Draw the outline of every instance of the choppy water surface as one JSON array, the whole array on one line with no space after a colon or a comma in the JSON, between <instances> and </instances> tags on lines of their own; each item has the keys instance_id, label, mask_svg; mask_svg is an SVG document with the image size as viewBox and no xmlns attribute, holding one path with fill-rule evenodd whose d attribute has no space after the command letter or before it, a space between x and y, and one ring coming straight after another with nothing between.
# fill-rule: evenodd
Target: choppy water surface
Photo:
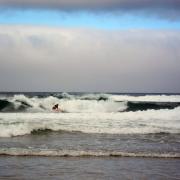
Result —
<instances>
[{"instance_id":1,"label":"choppy water surface","mask_svg":"<svg viewBox=\"0 0 180 180\"><path fill-rule=\"evenodd\" d=\"M130 163L127 167L138 162L135 158L140 159L140 163L144 161L155 166L161 166L163 162L167 161L174 164L174 170L171 166L173 175L164 171L164 176L161 167L158 172L151 171L148 173L162 173L159 177L167 178L171 175L171 178L179 178L179 174L177 171L177 165L179 165L180 151L180 95L169 95L129 94L112 94L58 93L4 93L0 95L0 151L1 159L12 160L13 164L16 160L10 157L6 159L4 155L19 156L35 156L44 162L48 161L48 157L54 162L53 156L63 159L65 164L71 161L82 167L84 162L92 163L92 166L98 164L102 167L102 177L106 177L106 169L108 173L106 165L99 162L109 163L111 162L113 166L115 175L109 172L112 177L116 178L116 174L120 173L118 168L115 168L114 164L123 165L120 163ZM54 112L51 107L58 103L63 112ZM20 161L25 164L25 158L31 164L34 158L31 159L21 157ZM61 164L56 164L55 169L63 165ZM127 172L123 172L121 175L127 176ZM140 177L136 173L129 175ZM94 177L100 177L95 172ZM131 160L124 158L128 156ZM38 167L38 162L34 162ZM137 172L141 171L137 168ZM91 167L88 167L91 172ZM42 158L46 156L44 160Z\"/></svg>"}]
</instances>

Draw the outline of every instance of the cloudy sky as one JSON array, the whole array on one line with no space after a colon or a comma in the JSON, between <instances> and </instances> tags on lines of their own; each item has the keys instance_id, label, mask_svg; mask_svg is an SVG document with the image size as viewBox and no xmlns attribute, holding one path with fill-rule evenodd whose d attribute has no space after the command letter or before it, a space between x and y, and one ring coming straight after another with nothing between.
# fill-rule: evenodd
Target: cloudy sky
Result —
<instances>
[{"instance_id":1,"label":"cloudy sky","mask_svg":"<svg viewBox=\"0 0 180 180\"><path fill-rule=\"evenodd\" d=\"M0 91L55 91L122 92L165 92L180 93L180 0L71 0L0 0Z\"/></svg>"}]
</instances>

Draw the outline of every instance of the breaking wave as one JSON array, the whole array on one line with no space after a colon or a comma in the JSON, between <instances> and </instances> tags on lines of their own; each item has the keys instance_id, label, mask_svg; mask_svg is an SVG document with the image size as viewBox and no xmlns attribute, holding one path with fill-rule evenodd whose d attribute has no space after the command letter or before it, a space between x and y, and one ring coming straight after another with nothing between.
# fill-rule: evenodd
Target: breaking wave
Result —
<instances>
[{"instance_id":1,"label":"breaking wave","mask_svg":"<svg viewBox=\"0 0 180 180\"><path fill-rule=\"evenodd\" d=\"M44 97L36 96L29 97L24 95L2 96L0 98L0 112L52 112L52 106L58 103L63 111L71 113L81 113L90 112L94 113L101 112L119 112L140 111L144 111L152 109L156 110L163 109L173 109L180 106L180 96L163 96L165 95L157 96L142 96L134 97L136 96L118 95L120 96L101 94L94 94L76 95L72 95L65 93L58 94L50 95Z\"/></svg>"},{"instance_id":2,"label":"breaking wave","mask_svg":"<svg viewBox=\"0 0 180 180\"><path fill-rule=\"evenodd\" d=\"M180 158L180 153L154 153L140 152L136 153L130 152L110 151L106 151L100 150L96 151L88 150L67 150L49 149L35 149L29 148L25 149L21 148L1 148L0 151L0 155L19 156L50 156L69 157L82 157L86 156L101 157L134 157L153 158Z\"/></svg>"},{"instance_id":3,"label":"breaking wave","mask_svg":"<svg viewBox=\"0 0 180 180\"><path fill-rule=\"evenodd\" d=\"M88 100L87 97L82 96L82 97L78 99L74 98L69 99L65 98L61 99L58 98L53 96L49 96L44 98L34 97L28 97L24 95L14 95L13 97L9 97L3 98L0 99L0 111L3 112L52 112L52 106L58 103L60 104L61 109L62 109L67 112L74 112L78 113L83 112L115 112L122 111L127 108L126 107L126 102L124 102L116 103L115 101L103 99L98 96L98 100L97 100L93 97L89 96Z\"/></svg>"},{"instance_id":4,"label":"breaking wave","mask_svg":"<svg viewBox=\"0 0 180 180\"><path fill-rule=\"evenodd\" d=\"M82 94L54 93L55 94L37 95L26 95L22 94L4 95L0 94L0 137L9 137L30 134L35 131L48 129L52 131L69 131L67 132L78 131L84 133L118 134L138 134L161 133L180 133L180 95L151 95L137 96L123 95L101 94ZM59 103L60 107L65 113L57 113L52 111L52 106Z\"/></svg>"},{"instance_id":5,"label":"breaking wave","mask_svg":"<svg viewBox=\"0 0 180 180\"><path fill-rule=\"evenodd\" d=\"M0 113L0 137L9 137L30 134L34 131L39 130L44 130L48 129L54 131L66 131L70 132L77 131L84 133L113 134L138 134L161 133L180 133L180 107L170 110L166 109L141 111L134 112L112 113Z\"/></svg>"}]
</instances>

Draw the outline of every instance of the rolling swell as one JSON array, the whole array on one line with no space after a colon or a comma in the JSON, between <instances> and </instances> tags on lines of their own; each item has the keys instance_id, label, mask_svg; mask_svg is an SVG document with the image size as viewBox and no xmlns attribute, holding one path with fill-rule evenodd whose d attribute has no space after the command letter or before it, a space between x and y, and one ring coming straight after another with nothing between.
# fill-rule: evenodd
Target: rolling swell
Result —
<instances>
[{"instance_id":1,"label":"rolling swell","mask_svg":"<svg viewBox=\"0 0 180 180\"><path fill-rule=\"evenodd\" d=\"M12 105L13 104L6 100L0 100L0 110L2 110L7 107Z\"/></svg>"},{"instance_id":2,"label":"rolling swell","mask_svg":"<svg viewBox=\"0 0 180 180\"><path fill-rule=\"evenodd\" d=\"M173 109L179 106L180 106L180 102L127 102L127 109L125 110L126 112L133 111L133 112L136 111L141 111L152 110L150 109L154 110L167 109Z\"/></svg>"},{"instance_id":3,"label":"rolling swell","mask_svg":"<svg viewBox=\"0 0 180 180\"><path fill-rule=\"evenodd\" d=\"M32 107L32 106L25 102L18 100L15 101L19 104L17 106L16 103L12 102L10 102L7 100L0 100L0 112L23 112L30 107Z\"/></svg>"}]
</instances>

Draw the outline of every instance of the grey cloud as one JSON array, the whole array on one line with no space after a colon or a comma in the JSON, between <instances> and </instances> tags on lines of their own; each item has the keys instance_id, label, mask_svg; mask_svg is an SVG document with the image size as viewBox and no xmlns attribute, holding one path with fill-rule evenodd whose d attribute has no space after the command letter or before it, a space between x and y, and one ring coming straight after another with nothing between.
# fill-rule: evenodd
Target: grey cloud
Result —
<instances>
[{"instance_id":1,"label":"grey cloud","mask_svg":"<svg viewBox=\"0 0 180 180\"><path fill-rule=\"evenodd\" d=\"M180 84L178 83L180 78L180 54L179 50L180 44L180 30L144 30L112 31L84 29L73 29L24 26L0 26L0 90L15 91L111 91L146 92L180 92ZM12 43L5 44L5 39Z\"/></svg>"},{"instance_id":2,"label":"grey cloud","mask_svg":"<svg viewBox=\"0 0 180 180\"><path fill-rule=\"evenodd\" d=\"M63 9L63 8L68 9L100 9L104 10L105 9L109 10L114 9L131 9L148 8L152 8L150 7L157 8L179 8L180 4L179 0L90 0L92 1L86 0L50 0L52 1L46 0L25 0L27 1L21 0L0 0L0 4L1 6L5 6L30 7L51 7Z\"/></svg>"},{"instance_id":3,"label":"grey cloud","mask_svg":"<svg viewBox=\"0 0 180 180\"><path fill-rule=\"evenodd\" d=\"M21 8L47 8L61 10L70 11L87 10L93 12L108 12L113 13L111 12L120 13L141 13L149 15L155 15L161 17L172 19L179 19L180 15L179 10L180 12L180 1L178 0L49 0L16 0L0 0L0 7Z\"/></svg>"}]
</instances>

